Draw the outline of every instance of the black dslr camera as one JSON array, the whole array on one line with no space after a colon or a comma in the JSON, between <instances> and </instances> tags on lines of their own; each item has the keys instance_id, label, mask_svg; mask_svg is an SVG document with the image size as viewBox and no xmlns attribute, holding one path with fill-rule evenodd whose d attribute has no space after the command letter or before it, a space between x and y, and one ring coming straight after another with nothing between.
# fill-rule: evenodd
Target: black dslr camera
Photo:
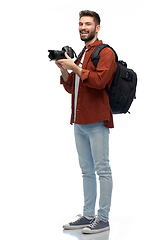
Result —
<instances>
[{"instance_id":1,"label":"black dslr camera","mask_svg":"<svg viewBox=\"0 0 168 240\"><path fill-rule=\"evenodd\" d=\"M54 50L48 50L49 54L48 56L50 59L50 61L55 60L55 61L61 59L66 59L65 54L66 51L67 53L69 56L69 57L74 58L75 55L76 57L76 54L74 50L70 47L68 46L66 46L62 48L62 51Z\"/></svg>"}]
</instances>

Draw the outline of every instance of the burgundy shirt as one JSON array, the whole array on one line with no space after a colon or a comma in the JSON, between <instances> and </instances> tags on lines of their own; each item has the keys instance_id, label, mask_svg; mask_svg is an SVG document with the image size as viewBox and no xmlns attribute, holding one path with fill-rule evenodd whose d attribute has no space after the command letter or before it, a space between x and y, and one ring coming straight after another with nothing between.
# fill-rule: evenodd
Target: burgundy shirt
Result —
<instances>
[{"instance_id":1,"label":"burgundy shirt","mask_svg":"<svg viewBox=\"0 0 168 240\"><path fill-rule=\"evenodd\" d=\"M104 121L105 127L110 128L114 128L113 117L112 112L109 103L109 98L105 88L107 84L109 89L115 73L117 66L115 59L115 55L110 48L104 48L100 53L100 58L96 69L91 60L91 55L93 51L98 45L102 43L102 41L97 41L88 46L88 50L86 51L84 61L82 67L81 77L79 85L77 103L75 124L89 124ZM75 83L75 73L73 72L69 74L67 82L63 81L61 76L61 82L68 93L72 94L71 115L71 124L75 123L74 122L74 105Z\"/></svg>"}]
</instances>

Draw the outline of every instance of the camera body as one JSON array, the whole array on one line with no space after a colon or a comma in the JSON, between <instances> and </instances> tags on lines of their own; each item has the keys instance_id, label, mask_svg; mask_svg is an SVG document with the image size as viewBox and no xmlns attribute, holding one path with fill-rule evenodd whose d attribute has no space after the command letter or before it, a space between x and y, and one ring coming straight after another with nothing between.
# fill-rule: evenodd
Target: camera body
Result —
<instances>
[{"instance_id":1,"label":"camera body","mask_svg":"<svg viewBox=\"0 0 168 240\"><path fill-rule=\"evenodd\" d=\"M65 54L66 51L67 53L68 54L70 58L74 58L74 55L76 55L74 51L71 47L67 46L66 46L62 48L62 51L56 50L48 50L49 54L48 56L50 59L50 61L54 60L56 61L60 59L66 59Z\"/></svg>"}]
</instances>

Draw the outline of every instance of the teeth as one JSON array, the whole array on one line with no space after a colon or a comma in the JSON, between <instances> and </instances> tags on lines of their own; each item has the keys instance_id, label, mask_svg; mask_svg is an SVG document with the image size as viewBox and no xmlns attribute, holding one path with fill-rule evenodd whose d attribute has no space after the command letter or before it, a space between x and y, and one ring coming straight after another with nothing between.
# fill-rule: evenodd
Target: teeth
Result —
<instances>
[{"instance_id":1,"label":"teeth","mask_svg":"<svg viewBox=\"0 0 168 240\"><path fill-rule=\"evenodd\" d=\"M87 34L89 32L80 32L83 34Z\"/></svg>"}]
</instances>

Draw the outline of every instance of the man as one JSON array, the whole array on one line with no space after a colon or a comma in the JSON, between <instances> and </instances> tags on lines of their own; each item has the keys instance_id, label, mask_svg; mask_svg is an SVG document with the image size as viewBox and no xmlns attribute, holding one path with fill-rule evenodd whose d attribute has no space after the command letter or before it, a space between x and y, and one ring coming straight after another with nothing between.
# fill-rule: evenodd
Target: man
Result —
<instances>
[{"instance_id":1,"label":"man","mask_svg":"<svg viewBox=\"0 0 168 240\"><path fill-rule=\"evenodd\" d=\"M71 124L74 124L74 131L76 146L78 154L80 167L82 171L83 177L84 203L83 214L77 221L64 225L64 229L76 229L81 228L83 233L96 233L109 230L109 213L111 204L112 184L112 178L111 169L109 165L109 128L114 128L112 112L109 103L109 99L105 88L107 84L109 88L117 67L115 60L115 56L113 52L110 48L104 48L100 53L100 59L96 69L95 68L91 60L91 55L94 49L103 42L97 39L98 33L100 29L100 18L97 13L90 11L80 11L79 30L81 40L85 42L85 46L83 54L76 64L73 61L65 52L66 59L61 59L55 62L62 72L61 81L66 91L72 94L72 105ZM96 183L96 177L95 172L98 174L100 183L100 195L98 215L95 218L95 207L97 190ZM70 74L68 73L67 69L72 70Z\"/></svg>"}]
</instances>

